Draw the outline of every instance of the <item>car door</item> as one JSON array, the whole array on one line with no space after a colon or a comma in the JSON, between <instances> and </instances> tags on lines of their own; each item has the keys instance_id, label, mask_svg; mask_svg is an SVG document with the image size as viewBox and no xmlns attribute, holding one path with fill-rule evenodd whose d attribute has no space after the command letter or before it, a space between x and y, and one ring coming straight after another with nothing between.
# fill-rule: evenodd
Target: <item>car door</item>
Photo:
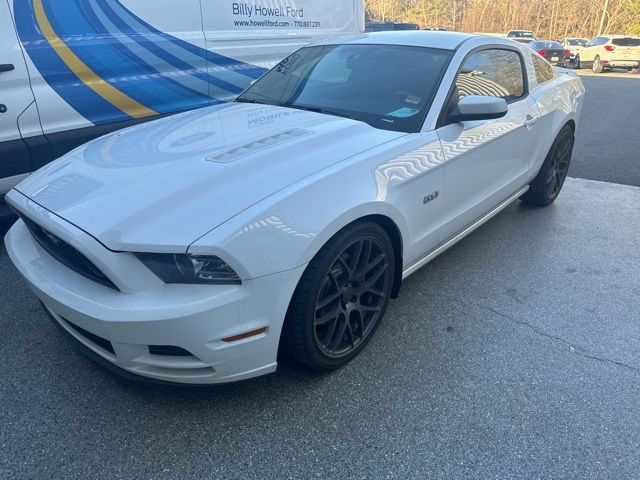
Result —
<instances>
[{"instance_id":1,"label":"car door","mask_svg":"<svg viewBox=\"0 0 640 480\"><path fill-rule=\"evenodd\" d=\"M588 42L587 44L580 52L580 59L581 63L585 63L589 64L593 62L600 49L600 46L604 44L607 40L603 37L597 37Z\"/></svg>"},{"instance_id":2,"label":"car door","mask_svg":"<svg viewBox=\"0 0 640 480\"><path fill-rule=\"evenodd\" d=\"M503 47L491 47L474 51L467 56L459 72L448 104L445 108L438 133L446 160L445 167L445 186L443 194L443 234L448 237L463 229L522 187L526 179L533 153L536 149L537 124L539 110L528 92L528 83L523 55L519 50ZM472 121L457 123L447 121L447 113L453 109L459 99L467 95L494 96L504 98L508 104L508 113L502 118L494 120Z\"/></svg>"},{"instance_id":3,"label":"car door","mask_svg":"<svg viewBox=\"0 0 640 480\"><path fill-rule=\"evenodd\" d=\"M19 178L30 171L30 159L27 145L23 139L20 130L21 122L26 134L32 128L38 128L37 112L35 108L33 95L29 83L29 79L22 50L18 41L11 14L6 0L0 0L0 196L10 189ZM27 123L28 118L33 121Z\"/></svg>"}]
</instances>

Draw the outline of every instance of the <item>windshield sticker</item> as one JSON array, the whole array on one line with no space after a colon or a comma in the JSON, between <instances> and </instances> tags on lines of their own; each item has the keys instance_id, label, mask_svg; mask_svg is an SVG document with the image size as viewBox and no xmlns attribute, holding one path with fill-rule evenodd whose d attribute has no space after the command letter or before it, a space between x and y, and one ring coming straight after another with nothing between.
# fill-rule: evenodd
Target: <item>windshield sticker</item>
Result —
<instances>
[{"instance_id":1,"label":"windshield sticker","mask_svg":"<svg viewBox=\"0 0 640 480\"><path fill-rule=\"evenodd\" d=\"M410 117L414 115L419 112L419 110L406 107L403 107L388 113L385 115L388 116L400 118L405 118Z\"/></svg>"},{"instance_id":2,"label":"windshield sticker","mask_svg":"<svg viewBox=\"0 0 640 480\"><path fill-rule=\"evenodd\" d=\"M405 103L408 103L416 105L420 103L422 100L422 98L414 96L409 96L405 99Z\"/></svg>"}]
</instances>

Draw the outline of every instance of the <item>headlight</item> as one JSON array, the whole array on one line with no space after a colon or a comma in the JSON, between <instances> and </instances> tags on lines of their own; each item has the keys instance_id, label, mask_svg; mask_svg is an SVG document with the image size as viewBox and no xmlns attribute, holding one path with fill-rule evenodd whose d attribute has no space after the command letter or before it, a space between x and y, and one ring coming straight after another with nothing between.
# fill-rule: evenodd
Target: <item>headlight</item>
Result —
<instances>
[{"instance_id":1,"label":"headlight","mask_svg":"<svg viewBox=\"0 0 640 480\"><path fill-rule=\"evenodd\" d=\"M185 254L134 253L138 258L165 283L200 284L240 284L241 280L235 271L221 259L216 256Z\"/></svg>"}]
</instances>

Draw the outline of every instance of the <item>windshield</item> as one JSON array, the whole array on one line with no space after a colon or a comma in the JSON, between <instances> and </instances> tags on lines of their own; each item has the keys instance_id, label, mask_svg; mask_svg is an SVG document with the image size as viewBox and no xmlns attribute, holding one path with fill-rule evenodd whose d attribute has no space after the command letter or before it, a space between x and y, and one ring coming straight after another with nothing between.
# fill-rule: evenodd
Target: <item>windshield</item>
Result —
<instances>
[{"instance_id":1,"label":"windshield","mask_svg":"<svg viewBox=\"0 0 640 480\"><path fill-rule=\"evenodd\" d=\"M585 46L588 41L585 39L568 39L567 41L568 45L573 46Z\"/></svg>"},{"instance_id":2,"label":"windshield","mask_svg":"<svg viewBox=\"0 0 640 480\"><path fill-rule=\"evenodd\" d=\"M364 122L376 128L412 133L419 131L453 52L419 47L383 45L347 44L305 47L283 60L238 97L235 101L276 105L341 116Z\"/></svg>"},{"instance_id":3,"label":"windshield","mask_svg":"<svg viewBox=\"0 0 640 480\"><path fill-rule=\"evenodd\" d=\"M640 38L618 38L612 40L612 44L617 46L632 47L636 47L640 46Z\"/></svg>"}]
</instances>

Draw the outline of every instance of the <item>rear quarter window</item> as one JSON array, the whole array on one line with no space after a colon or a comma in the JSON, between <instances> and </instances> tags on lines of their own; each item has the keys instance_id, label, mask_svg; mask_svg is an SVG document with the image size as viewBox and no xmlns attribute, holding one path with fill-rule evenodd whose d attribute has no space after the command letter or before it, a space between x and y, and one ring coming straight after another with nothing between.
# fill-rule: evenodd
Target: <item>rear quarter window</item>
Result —
<instances>
[{"instance_id":1,"label":"rear quarter window","mask_svg":"<svg viewBox=\"0 0 640 480\"><path fill-rule=\"evenodd\" d=\"M613 45L627 47L639 47L640 45L640 38L620 38L616 39L613 39L612 42Z\"/></svg>"},{"instance_id":2,"label":"rear quarter window","mask_svg":"<svg viewBox=\"0 0 640 480\"><path fill-rule=\"evenodd\" d=\"M555 74L550 64L538 55L532 53L532 58L534 66L537 83L540 84L547 82L555 78Z\"/></svg>"}]
</instances>

